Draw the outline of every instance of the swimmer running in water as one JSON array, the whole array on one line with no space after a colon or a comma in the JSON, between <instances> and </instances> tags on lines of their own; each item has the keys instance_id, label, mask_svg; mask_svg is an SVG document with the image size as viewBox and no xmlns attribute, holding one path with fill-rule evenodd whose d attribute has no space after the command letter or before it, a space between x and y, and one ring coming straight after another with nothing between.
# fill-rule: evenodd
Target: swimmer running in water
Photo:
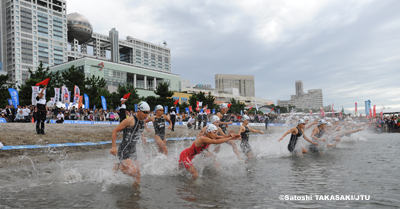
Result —
<instances>
[{"instance_id":1,"label":"swimmer running in water","mask_svg":"<svg viewBox=\"0 0 400 209\"><path fill-rule=\"evenodd\" d=\"M284 137L290 133L291 133L291 137L288 145L288 149L292 154L300 156L303 154L307 153L307 149L303 147L302 148L302 154L301 152L300 154L295 148L298 140L301 136L310 143L316 145L318 145L318 143L311 141L304 133L305 122L303 119L299 119L296 127L292 128L283 135L278 141L278 142L282 140L283 140Z\"/></svg>"},{"instance_id":2,"label":"swimmer running in water","mask_svg":"<svg viewBox=\"0 0 400 209\"><path fill-rule=\"evenodd\" d=\"M143 131L145 126L144 124L144 120L149 113L150 109L149 105L145 102L138 103L138 110L137 114L122 121L112 132L112 147L110 153L118 156L119 162L114 168L114 170L120 169L123 173L132 177L136 179L136 182L133 184L137 186L140 184L140 162L137 160L136 145L139 139L142 138L143 144L146 144L146 139L144 138ZM118 131L123 131L123 139L120 145L118 151L116 145L116 140Z\"/></svg>"},{"instance_id":3,"label":"swimmer running in water","mask_svg":"<svg viewBox=\"0 0 400 209\"><path fill-rule=\"evenodd\" d=\"M166 145L165 126L165 121L169 122L169 129L172 129L172 123L168 116L166 116L163 112L164 108L160 105L157 105L155 109L157 111L156 112L155 116L150 117L143 122L146 124L151 121L152 121L154 127L155 133L154 141L155 141L158 146L158 150L160 153L164 153L167 157L168 153L168 150Z\"/></svg>"},{"instance_id":4,"label":"swimmer running in water","mask_svg":"<svg viewBox=\"0 0 400 209\"><path fill-rule=\"evenodd\" d=\"M219 126L226 135L227 133L227 126L233 122L229 121L228 121L229 116L227 113L229 109L228 105L226 103L222 103L220 106L220 113L219 111L216 115L220 118L220 122ZM240 154L234 141L228 141L227 144L231 146L232 146L232 148L237 157L241 160ZM218 153L220 149L220 145L217 145L214 150L215 153ZM228 133L234 133L234 131L232 130Z\"/></svg>"},{"instance_id":5,"label":"swimmer running in water","mask_svg":"<svg viewBox=\"0 0 400 209\"><path fill-rule=\"evenodd\" d=\"M234 139L238 139L239 135L232 134L224 138L216 139L217 137L217 132L218 130L216 126L212 124L210 124L209 126L208 124L206 131L206 135L201 136L196 138L196 139L191 146L192 147L187 148L181 152L179 159L179 167L181 170L184 166L192 175L192 179L194 180L198 178L198 173L192 162L192 160L196 155L201 153L204 151L208 151L208 148L210 144L220 144L228 141ZM207 157L213 156L211 152L207 152ZM214 162L217 167L217 163L215 157L214 156Z\"/></svg>"},{"instance_id":6,"label":"swimmer running in water","mask_svg":"<svg viewBox=\"0 0 400 209\"><path fill-rule=\"evenodd\" d=\"M326 130L326 126L327 122L323 119L322 119L318 121L317 125L318 126L314 128L311 134L311 138L315 141L321 141L325 142L325 138L322 138ZM309 151L313 153L321 153L317 146L318 145L311 144L313 145L309 145Z\"/></svg>"},{"instance_id":7,"label":"swimmer running in water","mask_svg":"<svg viewBox=\"0 0 400 209\"><path fill-rule=\"evenodd\" d=\"M254 132L262 134L265 134L261 131L255 130L248 127L250 120L249 116L245 115L243 117L243 124L240 126L238 134L241 135L241 142L240 146L244 154L245 153L247 156L248 160L251 160L253 157L252 151L251 147L249 143L249 132Z\"/></svg>"}]
</instances>

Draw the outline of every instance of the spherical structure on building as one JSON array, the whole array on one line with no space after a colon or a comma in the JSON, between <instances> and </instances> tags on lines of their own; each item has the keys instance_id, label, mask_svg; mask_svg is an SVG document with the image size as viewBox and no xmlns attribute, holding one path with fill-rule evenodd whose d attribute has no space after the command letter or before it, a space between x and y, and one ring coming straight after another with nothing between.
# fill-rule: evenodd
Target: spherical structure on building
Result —
<instances>
[{"instance_id":1,"label":"spherical structure on building","mask_svg":"<svg viewBox=\"0 0 400 209\"><path fill-rule=\"evenodd\" d=\"M87 18L80 14L76 13L72 13L67 15L67 19L68 23L67 27L68 29L68 42L72 43L74 39L78 40L80 45L90 40L92 36L93 30L92 26Z\"/></svg>"}]
</instances>

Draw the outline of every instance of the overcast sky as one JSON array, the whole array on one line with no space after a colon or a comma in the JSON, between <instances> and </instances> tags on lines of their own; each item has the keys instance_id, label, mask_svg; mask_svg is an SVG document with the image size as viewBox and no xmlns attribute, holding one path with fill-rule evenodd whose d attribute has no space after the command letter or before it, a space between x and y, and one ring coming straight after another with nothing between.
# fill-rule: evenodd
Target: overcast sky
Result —
<instances>
[{"instance_id":1,"label":"overcast sky","mask_svg":"<svg viewBox=\"0 0 400 209\"><path fill-rule=\"evenodd\" d=\"M67 13L78 12L89 19L96 32L108 35L108 31L114 27L119 31L121 40L129 36L153 43L160 44L165 40L171 50L172 72L190 80L192 84L203 83L215 86L214 74L232 74L255 75L256 97L272 100L276 104L277 100L288 100L295 91L295 80L303 80L304 90L323 89L324 106L334 103L335 110L340 110L343 104L346 112L354 112L354 103L357 101L359 113L364 110L364 100L371 100L373 106L400 107L400 0L364 0L360 1L350 0L317 0L313 1L297 0L275 0L246 1L240 0L219 1L135 0L67 0Z\"/></svg>"}]
</instances>

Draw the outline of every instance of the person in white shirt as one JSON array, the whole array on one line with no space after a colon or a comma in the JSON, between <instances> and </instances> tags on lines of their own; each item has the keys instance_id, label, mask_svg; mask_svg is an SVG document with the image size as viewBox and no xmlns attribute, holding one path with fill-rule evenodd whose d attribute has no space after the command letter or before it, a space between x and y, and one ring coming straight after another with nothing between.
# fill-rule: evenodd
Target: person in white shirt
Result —
<instances>
[{"instance_id":1,"label":"person in white shirt","mask_svg":"<svg viewBox=\"0 0 400 209\"><path fill-rule=\"evenodd\" d=\"M191 129L193 126L195 130L196 128L196 124L195 115L192 115L190 119L189 118L187 125L189 130L190 129Z\"/></svg>"},{"instance_id":2,"label":"person in white shirt","mask_svg":"<svg viewBox=\"0 0 400 209\"><path fill-rule=\"evenodd\" d=\"M125 118L126 120L126 107L125 103L128 99L121 98L121 106L119 112L120 110L120 122L122 122Z\"/></svg>"},{"instance_id":3,"label":"person in white shirt","mask_svg":"<svg viewBox=\"0 0 400 209\"><path fill-rule=\"evenodd\" d=\"M29 118L30 110L26 105L23 110L23 115L26 121L29 121Z\"/></svg>"},{"instance_id":4,"label":"person in white shirt","mask_svg":"<svg viewBox=\"0 0 400 209\"><path fill-rule=\"evenodd\" d=\"M56 123L63 123L64 121L64 116L62 112L60 111L58 115L57 114L57 119Z\"/></svg>"}]
</instances>

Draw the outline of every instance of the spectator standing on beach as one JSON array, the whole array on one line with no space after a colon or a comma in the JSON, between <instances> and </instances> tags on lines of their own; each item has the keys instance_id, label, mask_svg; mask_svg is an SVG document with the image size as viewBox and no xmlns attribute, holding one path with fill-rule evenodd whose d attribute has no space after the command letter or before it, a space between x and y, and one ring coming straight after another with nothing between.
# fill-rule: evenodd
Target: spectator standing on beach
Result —
<instances>
[{"instance_id":1,"label":"spectator standing on beach","mask_svg":"<svg viewBox=\"0 0 400 209\"><path fill-rule=\"evenodd\" d=\"M42 134L45 135L44 128L45 128L44 123L46 119L46 115L47 109L46 102L43 91L48 87L46 85L41 91L36 98L37 104L37 117L36 130L38 134Z\"/></svg>"},{"instance_id":2,"label":"spectator standing on beach","mask_svg":"<svg viewBox=\"0 0 400 209\"><path fill-rule=\"evenodd\" d=\"M176 119L176 115L174 109L176 108L172 107L171 108L170 119L172 123L172 127L171 131L174 131L174 128Z\"/></svg>"},{"instance_id":3,"label":"spectator standing on beach","mask_svg":"<svg viewBox=\"0 0 400 209\"><path fill-rule=\"evenodd\" d=\"M129 99L127 98L128 99L121 98L121 103L120 112L119 116L120 114L120 122L122 122L125 118L126 120L126 107L125 102Z\"/></svg>"}]
</instances>

